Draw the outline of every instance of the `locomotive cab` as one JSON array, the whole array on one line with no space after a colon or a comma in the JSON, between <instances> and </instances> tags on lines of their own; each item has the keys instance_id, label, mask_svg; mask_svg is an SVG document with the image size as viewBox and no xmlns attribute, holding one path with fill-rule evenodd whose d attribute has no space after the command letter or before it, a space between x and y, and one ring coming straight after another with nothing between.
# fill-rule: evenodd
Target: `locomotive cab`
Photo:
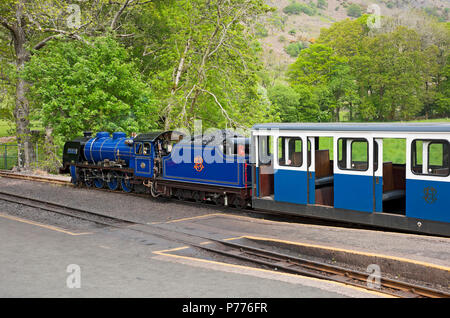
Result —
<instances>
[{"instance_id":1,"label":"locomotive cab","mask_svg":"<svg viewBox=\"0 0 450 318\"><path fill-rule=\"evenodd\" d=\"M160 176L162 173L162 158L170 155L173 147L173 144L183 139L184 135L183 133L175 131L158 131L154 132L146 133L137 136L133 141L133 143L135 158L133 166L136 176L141 177L151 178Z\"/></svg>"}]
</instances>

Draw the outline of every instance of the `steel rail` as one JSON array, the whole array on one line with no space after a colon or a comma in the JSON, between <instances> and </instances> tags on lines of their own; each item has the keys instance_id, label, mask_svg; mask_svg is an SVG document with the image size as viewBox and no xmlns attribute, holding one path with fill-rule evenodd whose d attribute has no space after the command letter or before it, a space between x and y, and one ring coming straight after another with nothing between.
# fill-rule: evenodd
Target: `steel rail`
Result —
<instances>
[{"instance_id":1,"label":"steel rail","mask_svg":"<svg viewBox=\"0 0 450 318\"><path fill-rule=\"evenodd\" d=\"M450 298L450 294L446 292L403 281L395 280L384 277L380 277L380 284L382 288L373 288L366 285L370 274L347 268L326 263L279 253L239 244L223 241L209 239L216 243L231 248L231 251L212 249L203 245L198 247L203 249L229 256L271 267L291 273L323 279L331 280L400 297Z\"/></svg>"},{"instance_id":2,"label":"steel rail","mask_svg":"<svg viewBox=\"0 0 450 318\"><path fill-rule=\"evenodd\" d=\"M132 229L137 231L182 243L214 253L274 268L290 273L334 281L400 297L419 297L442 298L450 298L450 294L443 291L401 281L381 277L380 282L383 290L367 287L368 274L346 268L306 259L282 254L226 241L222 241L181 232L177 233L192 237L204 239L212 243L221 244L232 249L231 251L220 250L197 244L189 240L176 238L170 235L145 231L137 229ZM107 226L123 228L124 225L140 224L148 226L150 225L135 222L98 213L42 200L22 196L15 194L0 191L0 199L15 203L29 206L72 217ZM0 175L13 178L52 183L71 185L70 181L59 180L37 176L28 176L0 171ZM112 222L107 222L87 217L88 214ZM155 228L162 229L156 226L151 226ZM5 196L16 199L5 198Z\"/></svg>"},{"instance_id":3,"label":"steel rail","mask_svg":"<svg viewBox=\"0 0 450 318\"><path fill-rule=\"evenodd\" d=\"M42 176L30 175L25 175L9 172L2 170L0 170L0 176L9 178L26 180L33 181L34 181L57 184L63 185L72 186L72 183L69 181L61 180Z\"/></svg>"},{"instance_id":4,"label":"steel rail","mask_svg":"<svg viewBox=\"0 0 450 318\"><path fill-rule=\"evenodd\" d=\"M135 222L98 213L38 199L30 198L6 192L0 191L0 199L18 204L29 206L111 227L122 228L126 225L142 225L153 230L149 231L133 227L128 229L184 244L213 253L269 267L279 271L333 281L399 297L416 297L449 298L450 294L442 291L404 282L381 277L380 281L382 289L374 288L367 286L368 274L346 268L301 258L230 242L177 231L172 231L153 225ZM206 246L205 241L201 244L194 242L192 238L205 240L206 242L222 245L231 250L225 250ZM93 219L87 215L91 215L101 219Z\"/></svg>"},{"instance_id":5,"label":"steel rail","mask_svg":"<svg viewBox=\"0 0 450 318\"><path fill-rule=\"evenodd\" d=\"M28 206L67 216L72 217L86 221L96 223L101 225L110 226L127 225L134 224L133 222L110 216L83 209L68 206L56 203L38 199L23 196L7 192L0 191L0 200L2 200L17 204ZM100 219L91 218L91 216L94 216Z\"/></svg>"}]
</instances>

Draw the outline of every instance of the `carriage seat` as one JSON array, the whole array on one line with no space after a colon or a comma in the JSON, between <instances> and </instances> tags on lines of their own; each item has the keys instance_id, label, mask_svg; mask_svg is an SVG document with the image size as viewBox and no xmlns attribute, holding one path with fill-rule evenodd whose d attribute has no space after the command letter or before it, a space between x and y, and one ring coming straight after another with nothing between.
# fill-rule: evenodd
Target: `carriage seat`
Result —
<instances>
[{"instance_id":1,"label":"carriage seat","mask_svg":"<svg viewBox=\"0 0 450 318\"><path fill-rule=\"evenodd\" d=\"M315 186L317 187L327 185L332 185L334 181L334 175L329 175L331 176L320 177L322 178L316 178L315 181Z\"/></svg>"},{"instance_id":2,"label":"carriage seat","mask_svg":"<svg viewBox=\"0 0 450 318\"><path fill-rule=\"evenodd\" d=\"M394 190L388 191L383 193L382 199L383 201L387 201L399 199L405 197L405 190L396 189L398 190Z\"/></svg>"}]
</instances>

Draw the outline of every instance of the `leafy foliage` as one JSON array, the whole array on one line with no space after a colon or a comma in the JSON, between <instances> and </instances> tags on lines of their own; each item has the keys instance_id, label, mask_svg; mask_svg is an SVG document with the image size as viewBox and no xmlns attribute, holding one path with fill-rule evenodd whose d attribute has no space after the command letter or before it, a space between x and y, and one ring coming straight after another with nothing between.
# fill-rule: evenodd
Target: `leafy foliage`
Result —
<instances>
[{"instance_id":1,"label":"leafy foliage","mask_svg":"<svg viewBox=\"0 0 450 318\"><path fill-rule=\"evenodd\" d=\"M301 50L305 48L305 45L301 42L293 42L286 46L285 49L286 53L287 53L292 57L296 57L300 54Z\"/></svg>"},{"instance_id":2,"label":"leafy foliage","mask_svg":"<svg viewBox=\"0 0 450 318\"><path fill-rule=\"evenodd\" d=\"M100 37L92 40L92 46L75 42L55 42L50 44L43 50L34 55L25 70L26 78L34 83L30 90L30 94L33 101L33 115L40 120L44 126L52 128L55 136L73 137L79 135L83 130L104 131L123 131L127 132L147 130L154 127L156 109L151 90L147 86L141 79L137 66L130 58L127 50L110 37Z\"/></svg>"},{"instance_id":3,"label":"leafy foliage","mask_svg":"<svg viewBox=\"0 0 450 318\"><path fill-rule=\"evenodd\" d=\"M316 14L317 9L313 6L301 3L293 2L284 8L283 7L283 12L287 14L292 14L297 15L301 13L304 13L310 16L312 16Z\"/></svg>"},{"instance_id":4,"label":"leafy foliage","mask_svg":"<svg viewBox=\"0 0 450 318\"><path fill-rule=\"evenodd\" d=\"M361 16L362 15L362 11L360 6L357 4L350 4L347 8L347 15L351 17L356 17L356 18Z\"/></svg>"}]
</instances>

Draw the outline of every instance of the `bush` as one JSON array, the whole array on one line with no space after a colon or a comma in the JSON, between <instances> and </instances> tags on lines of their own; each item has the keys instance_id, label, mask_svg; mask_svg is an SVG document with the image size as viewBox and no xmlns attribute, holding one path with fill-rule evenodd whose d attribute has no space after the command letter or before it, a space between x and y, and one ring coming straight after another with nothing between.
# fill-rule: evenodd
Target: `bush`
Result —
<instances>
[{"instance_id":1,"label":"bush","mask_svg":"<svg viewBox=\"0 0 450 318\"><path fill-rule=\"evenodd\" d=\"M295 43L291 43L286 47L285 48L286 53L290 55L292 57L298 57L298 54L299 56L301 50L305 48L304 44L301 42L293 42Z\"/></svg>"},{"instance_id":2,"label":"bush","mask_svg":"<svg viewBox=\"0 0 450 318\"><path fill-rule=\"evenodd\" d=\"M316 8L305 4L295 3L297 2L292 2L290 5L286 6L283 10L284 13L289 14L293 14L297 15L303 12L304 13L310 16L315 15L316 11Z\"/></svg>"},{"instance_id":3,"label":"bush","mask_svg":"<svg viewBox=\"0 0 450 318\"><path fill-rule=\"evenodd\" d=\"M362 15L362 11L360 6L356 4L352 4L348 6L347 11L347 15L351 17L355 17L356 18L361 16Z\"/></svg>"},{"instance_id":4,"label":"bush","mask_svg":"<svg viewBox=\"0 0 450 318\"><path fill-rule=\"evenodd\" d=\"M317 7L320 8L324 9L328 7L328 5L327 0L317 0Z\"/></svg>"},{"instance_id":5,"label":"bush","mask_svg":"<svg viewBox=\"0 0 450 318\"><path fill-rule=\"evenodd\" d=\"M286 14L293 14L297 15L301 13L301 5L298 3L294 2L283 8L283 12Z\"/></svg>"},{"instance_id":6,"label":"bush","mask_svg":"<svg viewBox=\"0 0 450 318\"><path fill-rule=\"evenodd\" d=\"M268 30L262 25L257 25L256 28L256 33L255 31L256 36L261 38L263 37L267 37L268 35Z\"/></svg>"},{"instance_id":7,"label":"bush","mask_svg":"<svg viewBox=\"0 0 450 318\"><path fill-rule=\"evenodd\" d=\"M296 34L296 30L295 29L291 29L288 33L291 35L295 35Z\"/></svg>"}]
</instances>

